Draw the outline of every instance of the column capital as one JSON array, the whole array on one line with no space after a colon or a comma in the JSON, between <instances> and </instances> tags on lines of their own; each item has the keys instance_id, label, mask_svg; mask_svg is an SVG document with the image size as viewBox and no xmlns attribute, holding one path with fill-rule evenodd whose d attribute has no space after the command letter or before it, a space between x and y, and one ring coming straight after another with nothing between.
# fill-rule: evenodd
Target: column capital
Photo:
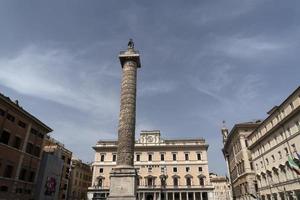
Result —
<instances>
[{"instance_id":1,"label":"column capital","mask_svg":"<svg viewBox=\"0 0 300 200\"><path fill-rule=\"evenodd\" d=\"M124 51L120 51L119 55L119 59L122 67L123 69L123 65L127 62L125 61L132 61L136 62L137 66L137 68L140 68L141 66L140 60L140 56L139 51L138 51L134 49L134 44L132 40L131 38L128 44L128 49Z\"/></svg>"}]
</instances>

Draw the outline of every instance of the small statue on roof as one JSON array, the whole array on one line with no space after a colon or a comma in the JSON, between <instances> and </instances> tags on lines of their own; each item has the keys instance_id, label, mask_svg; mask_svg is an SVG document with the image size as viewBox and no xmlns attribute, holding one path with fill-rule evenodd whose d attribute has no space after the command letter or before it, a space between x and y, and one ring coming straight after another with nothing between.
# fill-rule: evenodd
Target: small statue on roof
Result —
<instances>
[{"instance_id":1,"label":"small statue on roof","mask_svg":"<svg viewBox=\"0 0 300 200\"><path fill-rule=\"evenodd\" d=\"M129 39L128 45L128 49L129 48L133 49L134 47L134 43L132 39Z\"/></svg>"}]
</instances>

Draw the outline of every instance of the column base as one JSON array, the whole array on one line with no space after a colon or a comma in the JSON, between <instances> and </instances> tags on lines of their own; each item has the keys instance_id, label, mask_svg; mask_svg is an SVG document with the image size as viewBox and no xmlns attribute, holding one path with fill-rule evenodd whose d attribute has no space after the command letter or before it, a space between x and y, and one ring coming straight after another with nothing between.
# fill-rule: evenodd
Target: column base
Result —
<instances>
[{"instance_id":1,"label":"column base","mask_svg":"<svg viewBox=\"0 0 300 200\"><path fill-rule=\"evenodd\" d=\"M135 168L131 167L126 167L120 166L122 167L117 167L112 169L110 173L110 191L109 195L107 199L110 200L136 200L137 198L137 172Z\"/></svg>"}]
</instances>

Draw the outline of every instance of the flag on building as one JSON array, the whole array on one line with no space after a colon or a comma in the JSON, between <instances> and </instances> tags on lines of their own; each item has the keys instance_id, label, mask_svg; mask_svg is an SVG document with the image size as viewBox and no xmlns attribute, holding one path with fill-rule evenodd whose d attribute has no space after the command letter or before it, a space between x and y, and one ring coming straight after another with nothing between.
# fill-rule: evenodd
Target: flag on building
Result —
<instances>
[{"instance_id":1,"label":"flag on building","mask_svg":"<svg viewBox=\"0 0 300 200\"><path fill-rule=\"evenodd\" d=\"M300 175L300 168L295 162L291 156L288 156L288 162L290 167L299 175Z\"/></svg>"},{"instance_id":2,"label":"flag on building","mask_svg":"<svg viewBox=\"0 0 300 200\"><path fill-rule=\"evenodd\" d=\"M296 153L298 158L299 161L300 159L300 155L297 151Z\"/></svg>"}]
</instances>

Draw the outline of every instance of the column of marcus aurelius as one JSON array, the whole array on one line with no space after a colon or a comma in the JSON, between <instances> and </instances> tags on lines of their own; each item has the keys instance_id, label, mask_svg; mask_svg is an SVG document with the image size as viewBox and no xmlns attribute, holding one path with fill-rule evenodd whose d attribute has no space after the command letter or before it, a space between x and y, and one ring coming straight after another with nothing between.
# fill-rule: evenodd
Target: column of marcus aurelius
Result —
<instances>
[{"instance_id":1,"label":"column of marcus aurelius","mask_svg":"<svg viewBox=\"0 0 300 200\"><path fill-rule=\"evenodd\" d=\"M137 173L134 167L134 154L135 132L136 110L136 88L137 72L137 68L140 68L140 63L139 52L134 49L134 44L131 38L128 44L128 50L120 52L119 57L121 64L122 70L121 96L118 135L117 163L117 167L112 169L110 176L110 193L108 199L111 200L135 200L136 198L137 183L136 181Z\"/></svg>"}]
</instances>

